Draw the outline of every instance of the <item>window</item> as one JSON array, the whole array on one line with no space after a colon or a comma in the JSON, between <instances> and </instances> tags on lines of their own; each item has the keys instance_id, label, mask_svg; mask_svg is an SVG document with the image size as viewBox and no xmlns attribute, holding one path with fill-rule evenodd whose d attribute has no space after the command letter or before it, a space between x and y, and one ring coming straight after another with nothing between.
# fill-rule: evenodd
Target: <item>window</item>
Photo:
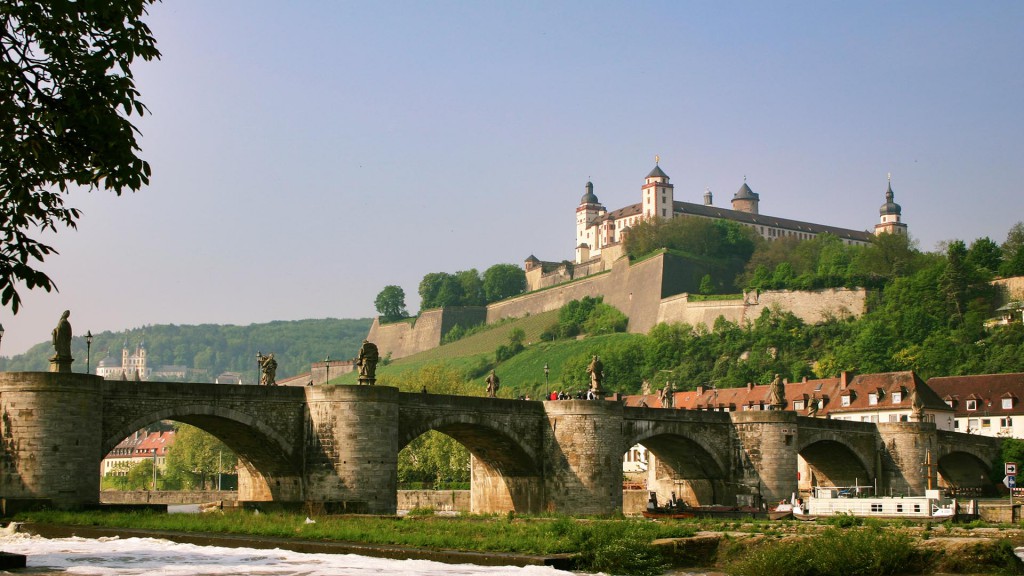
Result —
<instances>
[{"instance_id":1,"label":"window","mask_svg":"<svg viewBox=\"0 0 1024 576\"><path fill-rule=\"evenodd\" d=\"M902 513L903 511L903 504L901 503L897 503L896 506L896 512L898 513Z\"/></svg>"},{"instance_id":2,"label":"window","mask_svg":"<svg viewBox=\"0 0 1024 576\"><path fill-rule=\"evenodd\" d=\"M916 513L920 513L921 511L921 505L917 503L916 502L913 506L914 508L914 512Z\"/></svg>"},{"instance_id":3,"label":"window","mask_svg":"<svg viewBox=\"0 0 1024 576\"><path fill-rule=\"evenodd\" d=\"M981 420L981 427L984 428L989 428L991 425L991 420L987 418Z\"/></svg>"},{"instance_id":4,"label":"window","mask_svg":"<svg viewBox=\"0 0 1024 576\"><path fill-rule=\"evenodd\" d=\"M882 504L880 503L872 503L871 506L871 512L875 512L879 513L883 511L882 508Z\"/></svg>"},{"instance_id":5,"label":"window","mask_svg":"<svg viewBox=\"0 0 1024 576\"><path fill-rule=\"evenodd\" d=\"M1013 398L1002 398L1001 401L1001 405L1002 409L1012 409L1013 405Z\"/></svg>"},{"instance_id":6,"label":"window","mask_svg":"<svg viewBox=\"0 0 1024 576\"><path fill-rule=\"evenodd\" d=\"M978 419L974 418L970 418L972 419L968 419L968 425L967 423L968 430L977 429L978 429Z\"/></svg>"},{"instance_id":7,"label":"window","mask_svg":"<svg viewBox=\"0 0 1024 576\"><path fill-rule=\"evenodd\" d=\"M804 403L801 399L800 401L794 401L793 405L793 409L796 410L803 410L804 408Z\"/></svg>"},{"instance_id":8,"label":"window","mask_svg":"<svg viewBox=\"0 0 1024 576\"><path fill-rule=\"evenodd\" d=\"M850 406L850 399L851 401L850 395L843 395L841 398L841 406Z\"/></svg>"},{"instance_id":9,"label":"window","mask_svg":"<svg viewBox=\"0 0 1024 576\"><path fill-rule=\"evenodd\" d=\"M892 402L895 403L900 403L902 400L902 395L901 391L896 391L892 393Z\"/></svg>"},{"instance_id":10,"label":"window","mask_svg":"<svg viewBox=\"0 0 1024 576\"><path fill-rule=\"evenodd\" d=\"M1000 427L1004 428L1008 428L1012 427L1012 418L1010 417L1000 418Z\"/></svg>"},{"instance_id":11,"label":"window","mask_svg":"<svg viewBox=\"0 0 1024 576\"><path fill-rule=\"evenodd\" d=\"M950 407L953 407L953 401L950 399L946 400L945 399L945 403Z\"/></svg>"},{"instance_id":12,"label":"window","mask_svg":"<svg viewBox=\"0 0 1024 576\"><path fill-rule=\"evenodd\" d=\"M960 421L958 420L954 420L953 426L954 430L958 430L960 427Z\"/></svg>"},{"instance_id":13,"label":"window","mask_svg":"<svg viewBox=\"0 0 1024 576\"><path fill-rule=\"evenodd\" d=\"M869 393L868 398L869 405L873 405L871 406L877 405L879 397L878 395L874 394L870 394Z\"/></svg>"},{"instance_id":14,"label":"window","mask_svg":"<svg viewBox=\"0 0 1024 576\"><path fill-rule=\"evenodd\" d=\"M966 402L966 409L969 411L973 411L977 410L977 400L973 399L968 399Z\"/></svg>"},{"instance_id":15,"label":"window","mask_svg":"<svg viewBox=\"0 0 1024 576\"><path fill-rule=\"evenodd\" d=\"M900 422L909 422L909 415L905 414L901 414L900 417Z\"/></svg>"},{"instance_id":16,"label":"window","mask_svg":"<svg viewBox=\"0 0 1024 576\"><path fill-rule=\"evenodd\" d=\"M889 417L889 421L890 423L894 423L899 421L899 415L897 414L890 414Z\"/></svg>"}]
</instances>

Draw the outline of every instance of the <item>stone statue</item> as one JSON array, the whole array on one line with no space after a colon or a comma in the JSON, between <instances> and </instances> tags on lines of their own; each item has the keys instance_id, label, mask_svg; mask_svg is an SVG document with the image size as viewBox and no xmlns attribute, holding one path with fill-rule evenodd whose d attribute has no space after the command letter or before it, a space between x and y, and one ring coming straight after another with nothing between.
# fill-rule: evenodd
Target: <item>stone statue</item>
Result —
<instances>
[{"instance_id":1,"label":"stone statue","mask_svg":"<svg viewBox=\"0 0 1024 576\"><path fill-rule=\"evenodd\" d=\"M674 393L673 386L671 382L666 382L666 383L660 394L662 406L666 408L670 408L673 407L674 401Z\"/></svg>"},{"instance_id":2,"label":"stone statue","mask_svg":"<svg viewBox=\"0 0 1024 576\"><path fill-rule=\"evenodd\" d=\"M815 395L808 401L808 417L816 417L819 407L819 401Z\"/></svg>"},{"instance_id":3,"label":"stone statue","mask_svg":"<svg viewBox=\"0 0 1024 576\"><path fill-rule=\"evenodd\" d=\"M375 382L375 369L379 359L379 352L376 345L364 339L361 347L360 347L356 361L359 371L359 375L358 380L359 384L364 384L373 385Z\"/></svg>"},{"instance_id":4,"label":"stone statue","mask_svg":"<svg viewBox=\"0 0 1024 576\"><path fill-rule=\"evenodd\" d=\"M771 409L776 410L782 410L786 403L784 388L779 374L775 374L774 378L769 385L769 400L768 404Z\"/></svg>"},{"instance_id":5,"label":"stone statue","mask_svg":"<svg viewBox=\"0 0 1024 576\"><path fill-rule=\"evenodd\" d=\"M603 376L603 364L600 360L599 356L594 355L591 362L586 370L590 376L591 386L590 390L595 394L599 394L602 390Z\"/></svg>"},{"instance_id":6,"label":"stone statue","mask_svg":"<svg viewBox=\"0 0 1024 576\"><path fill-rule=\"evenodd\" d=\"M497 376L494 369L492 370L485 380L486 384L487 397L494 398L497 392L500 387L500 380Z\"/></svg>"},{"instance_id":7,"label":"stone statue","mask_svg":"<svg viewBox=\"0 0 1024 576\"><path fill-rule=\"evenodd\" d=\"M276 371L278 364L273 353L271 353L265 356L258 354L259 365L261 372L260 385L275 386L276 384Z\"/></svg>"},{"instance_id":8,"label":"stone statue","mask_svg":"<svg viewBox=\"0 0 1024 576\"><path fill-rule=\"evenodd\" d=\"M651 394L651 389L650 384L647 379L643 379L641 386L641 395L644 396Z\"/></svg>"},{"instance_id":9,"label":"stone statue","mask_svg":"<svg viewBox=\"0 0 1024 576\"><path fill-rule=\"evenodd\" d=\"M71 364L73 360L71 354L72 328L68 319L70 315L70 311L65 309L57 325L52 332L52 343L55 349L55 354L50 360L50 372L71 372Z\"/></svg>"}]
</instances>

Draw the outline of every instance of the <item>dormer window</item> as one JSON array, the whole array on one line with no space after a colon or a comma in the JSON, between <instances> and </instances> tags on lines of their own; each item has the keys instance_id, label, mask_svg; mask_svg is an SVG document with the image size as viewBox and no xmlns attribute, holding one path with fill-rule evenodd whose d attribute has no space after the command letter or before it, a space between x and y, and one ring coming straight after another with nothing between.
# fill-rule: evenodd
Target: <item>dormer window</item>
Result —
<instances>
[{"instance_id":1,"label":"dormer window","mask_svg":"<svg viewBox=\"0 0 1024 576\"><path fill-rule=\"evenodd\" d=\"M851 396L849 395L845 395L841 396L841 406L846 407L850 406L851 400Z\"/></svg>"},{"instance_id":2,"label":"dormer window","mask_svg":"<svg viewBox=\"0 0 1024 576\"><path fill-rule=\"evenodd\" d=\"M878 404L878 403L880 396L879 394L869 394L868 397L868 401L869 405L873 406Z\"/></svg>"},{"instance_id":3,"label":"dormer window","mask_svg":"<svg viewBox=\"0 0 1024 576\"><path fill-rule=\"evenodd\" d=\"M800 400L797 400L793 402L793 409L796 410L803 410L804 408L804 401Z\"/></svg>"},{"instance_id":4,"label":"dormer window","mask_svg":"<svg viewBox=\"0 0 1024 576\"><path fill-rule=\"evenodd\" d=\"M893 392L892 393L892 401L895 405L896 404L900 403L902 400L902 391L895 391Z\"/></svg>"},{"instance_id":5,"label":"dormer window","mask_svg":"<svg viewBox=\"0 0 1024 576\"><path fill-rule=\"evenodd\" d=\"M977 410L977 400L973 399L970 399L966 400L966 410L971 411L973 411Z\"/></svg>"},{"instance_id":6,"label":"dormer window","mask_svg":"<svg viewBox=\"0 0 1024 576\"><path fill-rule=\"evenodd\" d=\"M1013 408L1014 402L1014 398L1010 395L1001 398L1001 408L1005 410L1009 410Z\"/></svg>"}]
</instances>

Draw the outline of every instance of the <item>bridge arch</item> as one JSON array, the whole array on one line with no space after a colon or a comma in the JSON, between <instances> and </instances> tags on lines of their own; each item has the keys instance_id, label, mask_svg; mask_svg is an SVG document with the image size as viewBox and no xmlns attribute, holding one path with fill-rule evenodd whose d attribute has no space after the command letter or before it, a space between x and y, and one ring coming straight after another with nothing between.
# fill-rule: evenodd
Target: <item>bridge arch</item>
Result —
<instances>
[{"instance_id":1,"label":"bridge arch","mask_svg":"<svg viewBox=\"0 0 1024 576\"><path fill-rule=\"evenodd\" d=\"M939 485L954 494L960 494L968 496L992 496L996 494L995 483L991 477L992 469L992 463L981 456L961 450L951 450L940 456L936 464Z\"/></svg>"},{"instance_id":2,"label":"bridge arch","mask_svg":"<svg viewBox=\"0 0 1024 576\"><path fill-rule=\"evenodd\" d=\"M523 444L521 434L510 424L486 414L460 412L442 413L400 428L398 450L403 449L416 438L430 431L440 432L452 438L467 449L471 456L470 462L471 482L470 508L473 513L497 513L511 511L523 513L536 513L542 509L543 487L542 467L533 448Z\"/></svg>"},{"instance_id":3,"label":"bridge arch","mask_svg":"<svg viewBox=\"0 0 1024 576\"><path fill-rule=\"evenodd\" d=\"M244 472L239 477L239 500L301 500L301 484L298 480L302 470L293 447L276 431L252 415L222 406L189 404L172 407L166 407L138 415L132 420L114 430L103 432L102 454L107 454L124 438L150 424L163 420L170 420L192 425L216 437L235 453Z\"/></svg>"},{"instance_id":4,"label":"bridge arch","mask_svg":"<svg viewBox=\"0 0 1024 576\"><path fill-rule=\"evenodd\" d=\"M717 428L713 423L670 420L656 422L651 425L637 423L632 433L625 435L619 452L623 455L638 443L647 449L648 475L647 490L656 492L660 503L666 501L673 494L691 505L735 504L737 487L729 482L730 475L728 447L721 442L729 437L726 423Z\"/></svg>"},{"instance_id":5,"label":"bridge arch","mask_svg":"<svg viewBox=\"0 0 1024 576\"><path fill-rule=\"evenodd\" d=\"M798 485L801 493L811 493L816 486L871 486L876 478L873 473L874 463L866 460L856 448L840 440L819 438L798 449Z\"/></svg>"}]
</instances>

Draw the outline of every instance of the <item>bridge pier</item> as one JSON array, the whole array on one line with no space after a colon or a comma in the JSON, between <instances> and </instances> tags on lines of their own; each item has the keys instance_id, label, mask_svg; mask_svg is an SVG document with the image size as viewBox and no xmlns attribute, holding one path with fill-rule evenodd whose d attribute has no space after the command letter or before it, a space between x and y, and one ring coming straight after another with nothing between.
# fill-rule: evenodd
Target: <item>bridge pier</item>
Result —
<instances>
[{"instance_id":1,"label":"bridge pier","mask_svg":"<svg viewBox=\"0 0 1024 576\"><path fill-rule=\"evenodd\" d=\"M877 423L879 437L884 446L883 459L883 473L880 478L879 492L885 494L923 495L929 486L929 478L933 488L938 488L938 438L936 424L929 422L902 422L898 423ZM930 452L932 465L930 469L925 465Z\"/></svg>"},{"instance_id":2,"label":"bridge pier","mask_svg":"<svg viewBox=\"0 0 1024 576\"><path fill-rule=\"evenodd\" d=\"M547 421L544 438L547 458L545 489L548 511L577 515L622 513L622 449L623 405L617 402L574 400L544 402Z\"/></svg>"},{"instance_id":3,"label":"bridge pier","mask_svg":"<svg viewBox=\"0 0 1024 576\"><path fill-rule=\"evenodd\" d=\"M101 389L102 377L66 372L0 372L0 498L50 504L57 508L68 509L99 503L99 470L103 407Z\"/></svg>"},{"instance_id":4,"label":"bridge pier","mask_svg":"<svg viewBox=\"0 0 1024 576\"><path fill-rule=\"evenodd\" d=\"M394 514L397 510L397 471L399 416L399 392L397 388L378 386L323 386L305 388L307 411L305 419L305 442L303 453L305 488L305 498L308 502L321 503L330 511L377 514Z\"/></svg>"},{"instance_id":5,"label":"bridge pier","mask_svg":"<svg viewBox=\"0 0 1024 576\"><path fill-rule=\"evenodd\" d=\"M762 500L768 504L789 498L798 491L797 414L792 411L747 411L731 413L739 448L743 483L759 485Z\"/></svg>"}]
</instances>

